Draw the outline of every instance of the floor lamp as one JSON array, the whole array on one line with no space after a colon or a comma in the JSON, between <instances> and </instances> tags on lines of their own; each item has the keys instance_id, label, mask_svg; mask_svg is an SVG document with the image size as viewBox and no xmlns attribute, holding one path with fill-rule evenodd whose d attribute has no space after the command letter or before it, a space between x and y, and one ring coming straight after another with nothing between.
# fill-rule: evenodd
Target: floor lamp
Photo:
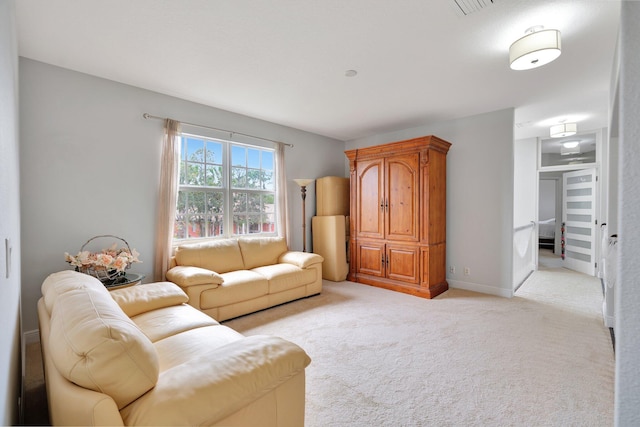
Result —
<instances>
[{"instance_id":1,"label":"floor lamp","mask_svg":"<svg viewBox=\"0 0 640 427\"><path fill-rule=\"evenodd\" d=\"M314 179L294 179L295 183L299 185L301 189L302 205L302 218L303 240L303 252L306 252L306 211L305 213L306 188L310 183L314 181Z\"/></svg>"}]
</instances>

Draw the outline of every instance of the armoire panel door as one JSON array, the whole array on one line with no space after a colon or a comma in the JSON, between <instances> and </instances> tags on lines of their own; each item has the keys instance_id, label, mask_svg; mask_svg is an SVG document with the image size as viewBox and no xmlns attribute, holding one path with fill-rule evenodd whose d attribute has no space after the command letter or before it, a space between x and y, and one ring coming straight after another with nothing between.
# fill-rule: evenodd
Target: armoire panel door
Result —
<instances>
[{"instance_id":1,"label":"armoire panel door","mask_svg":"<svg viewBox=\"0 0 640 427\"><path fill-rule=\"evenodd\" d=\"M419 251L418 247L387 245L387 251L386 260L388 260L387 267L387 276L389 279L401 281L407 283L418 283L419 279L419 266L420 260L418 255Z\"/></svg>"},{"instance_id":2,"label":"armoire panel door","mask_svg":"<svg viewBox=\"0 0 640 427\"><path fill-rule=\"evenodd\" d=\"M383 158L369 161L362 161L358 163L357 168L358 189L357 198L356 223L357 227L356 232L359 237L380 238L384 238L384 195L383 178L384 180Z\"/></svg>"},{"instance_id":3,"label":"armoire panel door","mask_svg":"<svg viewBox=\"0 0 640 427\"><path fill-rule=\"evenodd\" d=\"M357 260L357 274L364 274L379 277L384 277L385 273L385 264L384 262L385 258L384 243L368 242L359 242L357 246L357 252L356 256Z\"/></svg>"},{"instance_id":4,"label":"armoire panel door","mask_svg":"<svg viewBox=\"0 0 640 427\"><path fill-rule=\"evenodd\" d=\"M385 235L387 239L418 242L419 238L419 193L420 178L419 171L419 154L412 154L393 156L386 159L385 178L386 188L385 203Z\"/></svg>"}]
</instances>

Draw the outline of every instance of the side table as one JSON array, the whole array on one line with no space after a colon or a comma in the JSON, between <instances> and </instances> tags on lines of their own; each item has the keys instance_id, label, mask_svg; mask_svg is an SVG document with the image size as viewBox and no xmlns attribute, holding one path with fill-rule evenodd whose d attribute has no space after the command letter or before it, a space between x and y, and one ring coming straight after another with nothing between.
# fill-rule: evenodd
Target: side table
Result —
<instances>
[{"instance_id":1,"label":"side table","mask_svg":"<svg viewBox=\"0 0 640 427\"><path fill-rule=\"evenodd\" d=\"M124 276L119 278L113 283L109 285L104 285L109 291L123 288L140 284L145 277L146 276L142 274L132 273L128 273Z\"/></svg>"}]
</instances>

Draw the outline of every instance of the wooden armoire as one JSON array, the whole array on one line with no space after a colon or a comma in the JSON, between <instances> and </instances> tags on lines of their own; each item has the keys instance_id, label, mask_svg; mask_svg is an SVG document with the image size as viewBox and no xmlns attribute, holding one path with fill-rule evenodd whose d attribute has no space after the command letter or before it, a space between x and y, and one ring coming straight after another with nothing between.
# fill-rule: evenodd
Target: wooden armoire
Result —
<instances>
[{"instance_id":1,"label":"wooden armoire","mask_svg":"<svg viewBox=\"0 0 640 427\"><path fill-rule=\"evenodd\" d=\"M451 144L435 136L427 136L418 138L359 149L345 151L350 164L350 263L348 280L371 285L428 298L432 298L447 290L446 273L446 156Z\"/></svg>"}]
</instances>

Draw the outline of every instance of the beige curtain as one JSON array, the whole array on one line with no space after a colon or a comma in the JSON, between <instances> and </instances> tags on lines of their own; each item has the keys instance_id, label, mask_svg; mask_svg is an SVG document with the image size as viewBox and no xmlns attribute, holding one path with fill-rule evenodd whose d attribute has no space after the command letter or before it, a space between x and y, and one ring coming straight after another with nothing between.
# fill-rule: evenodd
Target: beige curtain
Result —
<instances>
[{"instance_id":1,"label":"beige curtain","mask_svg":"<svg viewBox=\"0 0 640 427\"><path fill-rule=\"evenodd\" d=\"M176 210L176 203L178 188L179 170L178 165L180 153L179 146L180 122L169 119L165 119L163 146L162 151L159 194L157 214L154 277L154 281L164 281L168 267L172 249L173 228Z\"/></svg>"},{"instance_id":2,"label":"beige curtain","mask_svg":"<svg viewBox=\"0 0 640 427\"><path fill-rule=\"evenodd\" d=\"M276 173L277 181L276 183L277 225L278 234L286 239L287 245L290 248L290 234L288 216L287 185L285 162L285 144L281 143L276 143Z\"/></svg>"}]
</instances>

